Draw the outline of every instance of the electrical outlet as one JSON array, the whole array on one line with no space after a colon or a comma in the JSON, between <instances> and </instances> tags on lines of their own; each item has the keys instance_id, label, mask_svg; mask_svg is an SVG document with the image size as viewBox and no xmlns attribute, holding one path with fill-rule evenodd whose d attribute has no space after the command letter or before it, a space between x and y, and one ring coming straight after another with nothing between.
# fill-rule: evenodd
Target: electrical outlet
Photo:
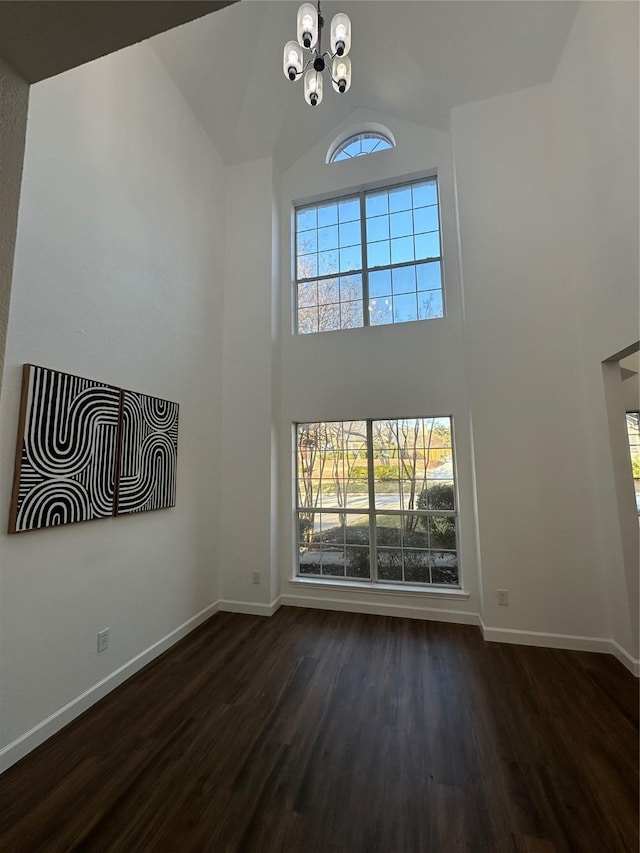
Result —
<instances>
[{"instance_id":1,"label":"electrical outlet","mask_svg":"<svg viewBox=\"0 0 640 853\"><path fill-rule=\"evenodd\" d=\"M509 595L508 590L498 590L497 592L498 604L504 606L509 606Z\"/></svg>"},{"instance_id":2,"label":"electrical outlet","mask_svg":"<svg viewBox=\"0 0 640 853\"><path fill-rule=\"evenodd\" d=\"M255 584L260 584L261 580L261 574L259 571L256 571L252 572L252 583Z\"/></svg>"},{"instance_id":3,"label":"electrical outlet","mask_svg":"<svg viewBox=\"0 0 640 853\"><path fill-rule=\"evenodd\" d=\"M109 641L109 627L99 632L97 636L97 652L99 653L107 649Z\"/></svg>"}]
</instances>

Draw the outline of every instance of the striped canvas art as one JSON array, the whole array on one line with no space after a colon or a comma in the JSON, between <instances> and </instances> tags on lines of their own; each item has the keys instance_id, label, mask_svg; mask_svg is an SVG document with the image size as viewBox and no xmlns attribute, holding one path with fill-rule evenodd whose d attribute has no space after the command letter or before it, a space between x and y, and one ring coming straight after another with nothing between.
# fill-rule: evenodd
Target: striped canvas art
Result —
<instances>
[{"instance_id":1,"label":"striped canvas art","mask_svg":"<svg viewBox=\"0 0 640 853\"><path fill-rule=\"evenodd\" d=\"M121 461L118 494L118 514L124 514L175 506L178 426L178 404L132 392L124 391L123 396Z\"/></svg>"},{"instance_id":2,"label":"striped canvas art","mask_svg":"<svg viewBox=\"0 0 640 853\"><path fill-rule=\"evenodd\" d=\"M100 383L26 364L24 370L21 421L24 427L19 448L10 533L100 518L113 514L120 398L120 389Z\"/></svg>"},{"instance_id":3,"label":"striped canvas art","mask_svg":"<svg viewBox=\"0 0 640 853\"><path fill-rule=\"evenodd\" d=\"M178 427L178 404L123 390L106 384L28 364L24 368L16 461L8 532L14 533L142 511L175 506Z\"/></svg>"}]
</instances>

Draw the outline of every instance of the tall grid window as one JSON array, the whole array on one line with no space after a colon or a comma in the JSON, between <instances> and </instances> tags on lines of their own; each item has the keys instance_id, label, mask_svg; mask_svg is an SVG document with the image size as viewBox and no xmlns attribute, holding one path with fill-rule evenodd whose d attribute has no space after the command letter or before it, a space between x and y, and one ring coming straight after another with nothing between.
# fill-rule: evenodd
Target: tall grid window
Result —
<instances>
[{"instance_id":1,"label":"tall grid window","mask_svg":"<svg viewBox=\"0 0 640 853\"><path fill-rule=\"evenodd\" d=\"M309 577L416 584L459 586L456 489L455 482L451 417L305 423L296 425L298 575Z\"/></svg>"},{"instance_id":2,"label":"tall grid window","mask_svg":"<svg viewBox=\"0 0 640 853\"><path fill-rule=\"evenodd\" d=\"M438 194L436 177L393 187L368 191L313 205L296 209L296 291L295 296L296 330L300 334L438 318L444 316Z\"/></svg>"},{"instance_id":3,"label":"tall grid window","mask_svg":"<svg viewBox=\"0 0 640 853\"><path fill-rule=\"evenodd\" d=\"M640 412L626 412L626 423L634 483L637 512L640 513Z\"/></svg>"}]
</instances>

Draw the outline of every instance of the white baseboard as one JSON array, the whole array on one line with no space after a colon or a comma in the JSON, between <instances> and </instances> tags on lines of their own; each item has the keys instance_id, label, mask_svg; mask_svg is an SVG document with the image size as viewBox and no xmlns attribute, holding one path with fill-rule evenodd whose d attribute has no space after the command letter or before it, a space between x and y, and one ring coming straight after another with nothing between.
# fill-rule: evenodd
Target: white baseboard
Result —
<instances>
[{"instance_id":1,"label":"white baseboard","mask_svg":"<svg viewBox=\"0 0 640 853\"><path fill-rule=\"evenodd\" d=\"M221 599L218 603L220 612L228 612L252 615L272 616L278 610L281 605L281 598L277 597L271 604L264 604Z\"/></svg>"},{"instance_id":2,"label":"white baseboard","mask_svg":"<svg viewBox=\"0 0 640 853\"><path fill-rule=\"evenodd\" d=\"M634 675L638 677L640 673L640 661L635 659L624 650L618 643L611 639L527 631L489 627L480 620L480 627L485 641L559 649L581 651L610 654L614 656Z\"/></svg>"},{"instance_id":3,"label":"white baseboard","mask_svg":"<svg viewBox=\"0 0 640 853\"><path fill-rule=\"evenodd\" d=\"M217 612L219 608L219 602L214 602L183 623L164 637L140 653L106 677L50 715L28 731L0 750L0 773L3 772L94 704Z\"/></svg>"},{"instance_id":4,"label":"white baseboard","mask_svg":"<svg viewBox=\"0 0 640 853\"><path fill-rule=\"evenodd\" d=\"M441 621L462 624L479 625L479 614L457 610L426 608L412 606L362 601L355 601L337 598L319 598L295 595L282 595L280 599L281 605L288 606L331 610L378 615L393 616L434 621Z\"/></svg>"},{"instance_id":5,"label":"white baseboard","mask_svg":"<svg viewBox=\"0 0 640 853\"><path fill-rule=\"evenodd\" d=\"M611 652L635 677L640 677L640 659L633 658L627 651L614 640L611 640Z\"/></svg>"}]
</instances>

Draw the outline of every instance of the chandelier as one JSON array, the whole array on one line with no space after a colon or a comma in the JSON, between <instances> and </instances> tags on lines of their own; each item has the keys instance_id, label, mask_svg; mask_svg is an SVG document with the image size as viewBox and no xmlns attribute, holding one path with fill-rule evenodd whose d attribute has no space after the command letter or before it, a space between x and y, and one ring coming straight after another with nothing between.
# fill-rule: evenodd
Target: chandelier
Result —
<instances>
[{"instance_id":1,"label":"chandelier","mask_svg":"<svg viewBox=\"0 0 640 853\"><path fill-rule=\"evenodd\" d=\"M283 70L286 77L293 82L304 76L304 96L308 104L315 106L323 100L323 71L328 70L328 60L332 61L330 73L333 89L340 93L346 92L351 86L351 61L348 56L351 45L351 23L349 17L343 13L336 14L332 19L330 31L330 51L322 51L321 41L324 22L318 0L317 9L310 3L302 3L297 14L297 41L290 41L284 46Z\"/></svg>"}]
</instances>

